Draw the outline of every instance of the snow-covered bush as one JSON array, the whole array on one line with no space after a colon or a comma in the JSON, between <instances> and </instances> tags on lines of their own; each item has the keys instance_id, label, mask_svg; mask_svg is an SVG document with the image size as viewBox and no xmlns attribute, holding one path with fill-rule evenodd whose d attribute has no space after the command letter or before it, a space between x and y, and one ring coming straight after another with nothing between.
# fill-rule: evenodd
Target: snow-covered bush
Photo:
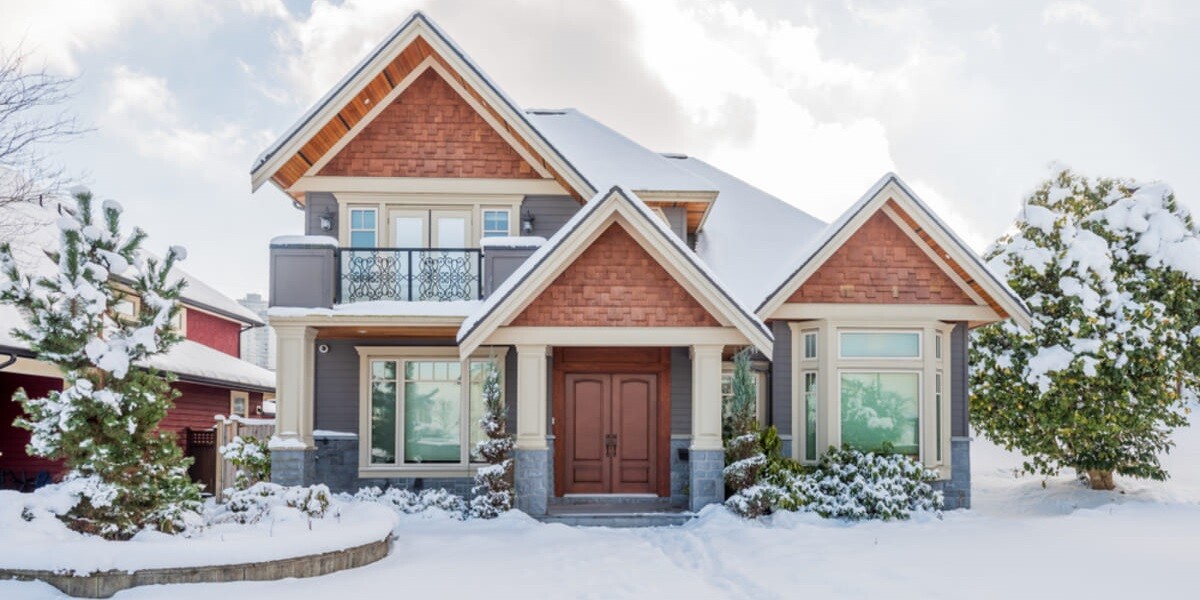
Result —
<instances>
[{"instance_id":1,"label":"snow-covered bush","mask_svg":"<svg viewBox=\"0 0 1200 600\"><path fill-rule=\"evenodd\" d=\"M223 446L219 450L224 459L230 462L236 469L234 484L234 489L243 490L258 482L270 480L271 462L270 451L266 440L250 437L237 436L229 443Z\"/></svg>"},{"instance_id":2,"label":"snow-covered bush","mask_svg":"<svg viewBox=\"0 0 1200 600\"><path fill-rule=\"evenodd\" d=\"M385 505L403 514L419 514L432 511L459 520L463 520L471 516L472 512L468 502L459 496L441 488L426 489L416 492L400 488L390 488L383 490L377 487L361 488L353 497L356 502L373 502Z\"/></svg>"},{"instance_id":3,"label":"snow-covered bush","mask_svg":"<svg viewBox=\"0 0 1200 600\"><path fill-rule=\"evenodd\" d=\"M931 484L937 477L936 473L908 456L888 453L865 453L848 448L843 450L832 449L823 456L817 466L811 469L770 469L763 480L731 496L725 505L735 513L752 518L762 516L778 510L812 512L824 517L851 520L878 519L906 519L915 511L940 511L943 505L942 493L934 490Z\"/></svg>"},{"instance_id":4,"label":"snow-covered bush","mask_svg":"<svg viewBox=\"0 0 1200 600\"><path fill-rule=\"evenodd\" d=\"M210 518L213 523L232 522L245 524L258 522L282 509L289 509L311 519L316 519L336 515L331 513L332 494L326 485L320 484L309 486L287 486L266 482L258 482L245 489L236 490L229 494L224 504L218 506Z\"/></svg>"},{"instance_id":5,"label":"snow-covered bush","mask_svg":"<svg viewBox=\"0 0 1200 600\"><path fill-rule=\"evenodd\" d=\"M513 501L511 477L513 464L510 454L514 444L512 437L505 432L506 408L503 399L499 370L494 360L487 362L482 392L485 405L485 415L480 419L480 424L487 438L477 443L473 452L489 464L478 469L474 479L475 485L472 490L475 495L470 502L472 515L481 518L493 518L511 509Z\"/></svg>"},{"instance_id":6,"label":"snow-covered bush","mask_svg":"<svg viewBox=\"0 0 1200 600\"><path fill-rule=\"evenodd\" d=\"M1014 232L999 239L986 255L990 264L1028 304L1034 319L1028 332L1007 321L975 329L970 347L971 377L970 413L973 426L1006 449L1018 450L1029 458L1022 466L1026 472L1051 475L1066 467L1088 474L1093 489L1112 489L1112 473L1155 479L1167 477L1158 456L1172 448L1171 430L1186 425L1180 391L1195 389L1200 368L1200 230L1166 186L1108 179L1092 180L1064 171L1045 183L1026 200Z\"/></svg>"},{"instance_id":7,"label":"snow-covered bush","mask_svg":"<svg viewBox=\"0 0 1200 600\"><path fill-rule=\"evenodd\" d=\"M184 529L200 507L199 489L186 474L190 459L185 458L173 435L157 427L179 393L170 387L171 376L143 365L146 358L165 352L182 338L169 324L180 309L177 302L185 282L171 273L175 263L186 255L182 248L172 247L162 261L144 256L140 248L147 235L138 228L125 235L119 223L122 208L114 201L104 201L99 219L93 214L91 193L81 189L75 194L76 207L59 217L60 243L58 251L46 253L57 266L52 273L36 276L23 273L7 244L0 246L0 302L15 305L27 322L27 328L11 330L12 335L28 343L39 359L56 365L62 373L65 389L51 391L46 397L32 398L19 388L12 399L22 404L24 414L14 424L31 432L28 454L64 462L67 482L88 482L77 489L76 502L60 517L74 530L117 539L128 538L148 527L171 533ZM123 279L120 290L114 282L116 277ZM121 309L132 304L134 313Z\"/></svg>"},{"instance_id":8,"label":"snow-covered bush","mask_svg":"<svg viewBox=\"0 0 1200 600\"><path fill-rule=\"evenodd\" d=\"M734 368L730 384L732 393L723 402L723 431L726 465L723 473L726 486L733 494L752 485L759 479L760 471L767 465L767 458L760 450L756 406L757 397L749 363L750 349L743 349L734 356Z\"/></svg>"}]
</instances>

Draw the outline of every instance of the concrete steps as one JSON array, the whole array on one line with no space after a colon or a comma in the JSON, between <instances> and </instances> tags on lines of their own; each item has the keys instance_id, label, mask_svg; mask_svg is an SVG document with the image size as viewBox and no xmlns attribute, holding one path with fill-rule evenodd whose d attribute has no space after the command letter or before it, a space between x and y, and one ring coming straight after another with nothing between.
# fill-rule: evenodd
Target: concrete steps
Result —
<instances>
[{"instance_id":1,"label":"concrete steps","mask_svg":"<svg viewBox=\"0 0 1200 600\"><path fill-rule=\"evenodd\" d=\"M672 506L668 498L615 496L574 496L552 499L547 514L537 518L543 522L585 527L612 527L619 528L673 526L682 525L694 517L694 513L680 507Z\"/></svg>"}]
</instances>

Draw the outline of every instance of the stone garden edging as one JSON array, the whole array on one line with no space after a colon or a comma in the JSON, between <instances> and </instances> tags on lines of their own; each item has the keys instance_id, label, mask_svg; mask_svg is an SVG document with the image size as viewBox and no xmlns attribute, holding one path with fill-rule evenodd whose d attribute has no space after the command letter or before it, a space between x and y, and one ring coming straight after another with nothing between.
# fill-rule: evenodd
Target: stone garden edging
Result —
<instances>
[{"instance_id":1,"label":"stone garden edging","mask_svg":"<svg viewBox=\"0 0 1200 600\"><path fill-rule=\"evenodd\" d=\"M260 562L190 567L157 568L134 571L113 570L81 575L66 574L45 570L0 568L0 580L11 579L26 581L38 580L45 582L72 597L91 598L107 598L122 590L147 585L244 581L269 581L290 578L315 577L371 564L387 556L392 548L392 536L390 532L384 539L345 549L310 555Z\"/></svg>"}]
</instances>

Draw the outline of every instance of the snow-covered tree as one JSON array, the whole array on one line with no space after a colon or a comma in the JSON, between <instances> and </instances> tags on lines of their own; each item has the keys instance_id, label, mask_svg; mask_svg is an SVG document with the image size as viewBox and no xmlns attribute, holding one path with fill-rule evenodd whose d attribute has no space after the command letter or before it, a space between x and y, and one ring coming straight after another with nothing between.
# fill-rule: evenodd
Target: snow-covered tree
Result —
<instances>
[{"instance_id":1,"label":"snow-covered tree","mask_svg":"<svg viewBox=\"0 0 1200 600\"><path fill-rule=\"evenodd\" d=\"M1180 392L1196 385L1200 314L1200 232L1169 189L1160 184L1143 185L1130 180L1088 179L1063 170L1028 197L1013 233L1004 236L986 253L990 264L1028 304L1035 318L1031 330L1023 331L1009 321L977 329L971 349L971 418L974 426L1000 445L1026 454L1025 472L1049 475L1070 467L1087 476L1093 489L1111 489L1113 473L1142 478L1166 478L1158 456L1171 449L1171 430L1186 424Z\"/></svg>"},{"instance_id":2,"label":"snow-covered tree","mask_svg":"<svg viewBox=\"0 0 1200 600\"><path fill-rule=\"evenodd\" d=\"M767 458L760 446L757 419L757 397L754 381L750 371L750 357L751 349L740 350L734 357L734 368L730 382L731 392L724 402L723 413L723 432L726 461L724 476L727 487L734 493L754 484L758 480L760 471L767 465Z\"/></svg>"},{"instance_id":3,"label":"snow-covered tree","mask_svg":"<svg viewBox=\"0 0 1200 600\"><path fill-rule=\"evenodd\" d=\"M486 363L482 392L486 411L479 422L487 438L477 443L474 452L488 464L479 468L475 476L474 497L471 503L472 515L482 518L493 518L511 509L513 501L511 478L513 464L510 455L514 445L513 438L505 430L506 407L503 399L500 375L496 360Z\"/></svg>"},{"instance_id":4,"label":"snow-covered tree","mask_svg":"<svg viewBox=\"0 0 1200 600\"><path fill-rule=\"evenodd\" d=\"M0 247L0 301L15 305L27 320L27 327L11 332L28 343L39 359L59 366L66 388L35 399L19 389L14 398L22 404L26 415L14 423L32 433L27 449L31 455L65 461L66 478L78 501L63 517L71 528L112 538L126 538L147 527L169 532L182 529L198 509L199 489L186 475L190 460L184 457L172 434L158 431L158 425L177 396L167 374L145 366L144 359L167 350L181 338L171 327L184 281L171 279L171 267L185 255L183 248L173 247L162 262L144 256L140 248L147 234L137 228L127 235L120 230L121 206L113 200L103 202L99 220L93 214L92 195L84 189L75 192L76 207L57 219L61 247L47 256L57 265L55 272L39 276L23 274L7 244Z\"/></svg>"}]
</instances>

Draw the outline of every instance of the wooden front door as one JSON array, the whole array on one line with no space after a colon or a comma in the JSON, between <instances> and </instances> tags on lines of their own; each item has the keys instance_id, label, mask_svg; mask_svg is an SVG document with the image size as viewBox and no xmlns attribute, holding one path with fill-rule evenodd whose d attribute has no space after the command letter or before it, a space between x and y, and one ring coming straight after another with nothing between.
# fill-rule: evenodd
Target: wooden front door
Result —
<instances>
[{"instance_id":1,"label":"wooden front door","mask_svg":"<svg viewBox=\"0 0 1200 600\"><path fill-rule=\"evenodd\" d=\"M655 493L657 489L658 439L658 407L657 374L621 374L565 373L565 479L563 486L565 493L590 494L616 493L621 494Z\"/></svg>"}]
</instances>

